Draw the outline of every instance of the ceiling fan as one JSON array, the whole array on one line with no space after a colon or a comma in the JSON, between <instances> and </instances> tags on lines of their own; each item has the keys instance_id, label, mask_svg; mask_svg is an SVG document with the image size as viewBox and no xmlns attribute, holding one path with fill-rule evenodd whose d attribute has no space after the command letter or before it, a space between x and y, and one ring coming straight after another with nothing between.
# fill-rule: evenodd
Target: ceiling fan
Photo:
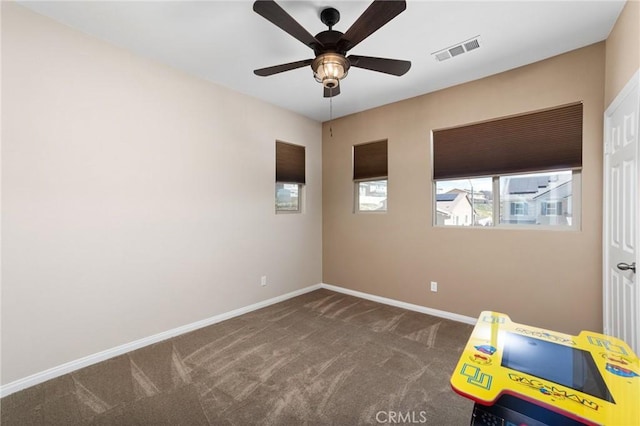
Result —
<instances>
[{"instance_id":1,"label":"ceiling fan","mask_svg":"<svg viewBox=\"0 0 640 426\"><path fill-rule=\"evenodd\" d=\"M314 73L315 79L324 85L324 97L332 97L340 94L340 80L346 76L351 66L398 76L404 75L411 67L411 61L352 55L346 56L347 52L406 9L406 0L375 0L345 33L333 30L333 26L340 20L339 11L333 8L325 8L320 15L320 19L329 29L313 36L273 0L256 0L253 6L254 11L312 49L315 55L315 59L309 59L253 70L257 76L268 76L310 65Z\"/></svg>"}]
</instances>

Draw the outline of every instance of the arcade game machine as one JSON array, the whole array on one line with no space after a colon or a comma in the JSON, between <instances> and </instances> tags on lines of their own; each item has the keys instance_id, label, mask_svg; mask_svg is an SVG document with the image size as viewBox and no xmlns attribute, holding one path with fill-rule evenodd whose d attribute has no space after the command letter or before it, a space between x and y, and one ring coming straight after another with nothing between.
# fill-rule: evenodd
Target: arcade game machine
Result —
<instances>
[{"instance_id":1,"label":"arcade game machine","mask_svg":"<svg viewBox=\"0 0 640 426\"><path fill-rule=\"evenodd\" d=\"M485 310L480 316L451 378L451 387L459 394L475 402L470 424L498 426L572 426L581 425L640 426L640 361L626 343L613 337L586 331L574 336L514 323L504 314Z\"/></svg>"}]
</instances>

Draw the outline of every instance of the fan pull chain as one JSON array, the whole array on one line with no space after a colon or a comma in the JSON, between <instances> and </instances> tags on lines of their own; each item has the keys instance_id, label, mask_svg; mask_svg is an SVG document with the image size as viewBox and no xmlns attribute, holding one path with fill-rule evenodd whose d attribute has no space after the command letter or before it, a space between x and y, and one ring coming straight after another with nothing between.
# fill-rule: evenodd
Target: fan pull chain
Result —
<instances>
[{"instance_id":1,"label":"fan pull chain","mask_svg":"<svg viewBox=\"0 0 640 426\"><path fill-rule=\"evenodd\" d=\"M333 137L332 130L332 121L333 117L332 108L332 102L333 98L332 96L329 98L330 102L330 120L329 118L330 124L330 135L331 139Z\"/></svg>"}]
</instances>

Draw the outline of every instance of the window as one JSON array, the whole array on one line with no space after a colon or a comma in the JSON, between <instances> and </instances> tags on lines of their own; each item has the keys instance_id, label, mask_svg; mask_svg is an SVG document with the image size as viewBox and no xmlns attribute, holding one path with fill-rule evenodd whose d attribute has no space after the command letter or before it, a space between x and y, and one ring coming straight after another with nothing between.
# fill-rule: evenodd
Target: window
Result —
<instances>
[{"instance_id":1,"label":"window","mask_svg":"<svg viewBox=\"0 0 640 426\"><path fill-rule=\"evenodd\" d=\"M357 145L353 146L353 177L355 186L354 193L354 203L356 212L370 212L372 211L383 212L387 210L387 140Z\"/></svg>"},{"instance_id":2,"label":"window","mask_svg":"<svg viewBox=\"0 0 640 426\"><path fill-rule=\"evenodd\" d=\"M436 225L477 226L488 226L493 224L493 195L491 178L473 178L469 179L443 180L436 182Z\"/></svg>"},{"instance_id":3,"label":"window","mask_svg":"<svg viewBox=\"0 0 640 426\"><path fill-rule=\"evenodd\" d=\"M365 181L357 182L358 190L357 205L358 211L386 211L387 189L387 180L377 180L375 181Z\"/></svg>"},{"instance_id":4,"label":"window","mask_svg":"<svg viewBox=\"0 0 640 426\"><path fill-rule=\"evenodd\" d=\"M544 216L558 216L562 215L562 201L542 201L541 204L541 214Z\"/></svg>"},{"instance_id":5,"label":"window","mask_svg":"<svg viewBox=\"0 0 640 426\"><path fill-rule=\"evenodd\" d=\"M433 174L435 194L434 225L481 226L545 226L561 229L579 229L579 202L582 159L582 104L573 104L566 106L492 121L433 132Z\"/></svg>"},{"instance_id":6,"label":"window","mask_svg":"<svg viewBox=\"0 0 640 426\"><path fill-rule=\"evenodd\" d=\"M516 216L521 216L528 215L528 204L525 202L510 202L510 214Z\"/></svg>"},{"instance_id":7,"label":"window","mask_svg":"<svg viewBox=\"0 0 640 426\"><path fill-rule=\"evenodd\" d=\"M478 226L509 225L537 225L573 228L577 218L573 211L574 199L579 194L580 176L579 171L562 171L477 178L436 181L436 225Z\"/></svg>"},{"instance_id":8,"label":"window","mask_svg":"<svg viewBox=\"0 0 640 426\"><path fill-rule=\"evenodd\" d=\"M305 147L276 141L276 177L275 200L276 212L301 212L302 208L302 197L305 181Z\"/></svg>"},{"instance_id":9,"label":"window","mask_svg":"<svg viewBox=\"0 0 640 426\"><path fill-rule=\"evenodd\" d=\"M300 190L301 184L277 183L276 184L276 210L279 211L300 212Z\"/></svg>"}]
</instances>

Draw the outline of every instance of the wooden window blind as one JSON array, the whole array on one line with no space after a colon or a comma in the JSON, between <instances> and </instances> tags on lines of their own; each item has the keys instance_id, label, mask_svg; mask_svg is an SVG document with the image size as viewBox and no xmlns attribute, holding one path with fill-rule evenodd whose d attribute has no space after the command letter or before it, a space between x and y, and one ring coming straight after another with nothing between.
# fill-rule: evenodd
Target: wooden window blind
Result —
<instances>
[{"instance_id":1,"label":"wooden window blind","mask_svg":"<svg viewBox=\"0 0 640 426\"><path fill-rule=\"evenodd\" d=\"M388 160L387 149L387 141L385 140L353 146L353 180L362 180L376 178L386 178L388 174L387 164Z\"/></svg>"},{"instance_id":2,"label":"wooden window blind","mask_svg":"<svg viewBox=\"0 0 640 426\"><path fill-rule=\"evenodd\" d=\"M305 184L305 147L282 142L276 141L276 182L293 183Z\"/></svg>"},{"instance_id":3,"label":"wooden window blind","mask_svg":"<svg viewBox=\"0 0 640 426\"><path fill-rule=\"evenodd\" d=\"M564 169L580 169L582 165L582 135L583 107L582 103L578 103L551 109L433 132L433 179L444 179L474 177Z\"/></svg>"}]
</instances>

